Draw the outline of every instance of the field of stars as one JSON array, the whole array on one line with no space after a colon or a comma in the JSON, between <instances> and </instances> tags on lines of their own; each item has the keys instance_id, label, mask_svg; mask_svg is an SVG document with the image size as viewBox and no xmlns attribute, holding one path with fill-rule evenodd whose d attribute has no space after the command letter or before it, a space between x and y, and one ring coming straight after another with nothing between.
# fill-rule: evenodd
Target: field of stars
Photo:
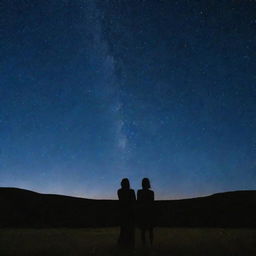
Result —
<instances>
[{"instance_id":1,"label":"field of stars","mask_svg":"<svg viewBox=\"0 0 256 256\"><path fill-rule=\"evenodd\" d=\"M3 0L0 4L0 38L1 42L0 79L0 187L17 187L44 193L52 193L91 198L117 198L116 192L123 177L130 178L131 187L137 190L141 187L141 178L149 177L157 199L173 199L197 197L225 191L256 189L256 1L244 0L217 1L189 0L170 1L166 0L85 0L37 0Z\"/></svg>"}]
</instances>

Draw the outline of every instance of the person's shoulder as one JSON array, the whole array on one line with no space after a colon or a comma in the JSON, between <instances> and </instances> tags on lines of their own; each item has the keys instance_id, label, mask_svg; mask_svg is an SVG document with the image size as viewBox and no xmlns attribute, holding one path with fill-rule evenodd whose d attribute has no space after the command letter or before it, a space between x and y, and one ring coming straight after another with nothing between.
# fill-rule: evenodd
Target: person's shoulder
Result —
<instances>
[{"instance_id":1,"label":"person's shoulder","mask_svg":"<svg viewBox=\"0 0 256 256\"><path fill-rule=\"evenodd\" d=\"M153 201L155 197L154 192L155 191L150 190L150 197Z\"/></svg>"},{"instance_id":2,"label":"person's shoulder","mask_svg":"<svg viewBox=\"0 0 256 256\"><path fill-rule=\"evenodd\" d=\"M143 190L142 189L138 189L137 192L137 194L139 194L143 192Z\"/></svg>"}]
</instances>

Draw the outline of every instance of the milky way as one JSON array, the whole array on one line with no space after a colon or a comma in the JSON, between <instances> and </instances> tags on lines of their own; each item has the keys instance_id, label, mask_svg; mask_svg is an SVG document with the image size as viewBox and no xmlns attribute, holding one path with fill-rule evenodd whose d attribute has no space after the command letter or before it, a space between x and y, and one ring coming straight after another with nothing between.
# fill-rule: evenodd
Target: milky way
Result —
<instances>
[{"instance_id":1,"label":"milky way","mask_svg":"<svg viewBox=\"0 0 256 256\"><path fill-rule=\"evenodd\" d=\"M6 1L0 4L1 21L0 104L0 186L19 187L45 193L54 193L94 198L117 198L116 192L123 177L128 177L133 187L138 190L142 177L150 177L157 199L191 197L232 190L256 189L256 118L255 114L256 106L256 57L256 3L252 1L149 1L63 1Z\"/></svg>"}]
</instances>

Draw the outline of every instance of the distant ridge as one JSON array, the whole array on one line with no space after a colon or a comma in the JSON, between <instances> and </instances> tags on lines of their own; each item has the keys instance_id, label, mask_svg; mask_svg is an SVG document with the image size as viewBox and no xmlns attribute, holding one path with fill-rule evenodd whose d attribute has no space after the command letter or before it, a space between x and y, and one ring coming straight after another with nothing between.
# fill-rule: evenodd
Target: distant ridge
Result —
<instances>
[{"instance_id":1,"label":"distant ridge","mask_svg":"<svg viewBox=\"0 0 256 256\"><path fill-rule=\"evenodd\" d=\"M42 193L34 191L21 188L11 187L0 187L0 195L5 193L14 195L17 194L24 195L28 195L30 193L35 195L50 196L55 196L71 198L81 199L92 200L96 200L94 199L90 199L79 197L64 195L58 194L54 194Z\"/></svg>"},{"instance_id":2,"label":"distant ridge","mask_svg":"<svg viewBox=\"0 0 256 256\"><path fill-rule=\"evenodd\" d=\"M94 227L117 226L119 221L119 205L117 200L101 200L81 198L63 195L47 194L43 194L19 188L2 188L0 190L0 204L1 208L0 215L0 227L38 227L42 228L51 227ZM155 201L155 207L156 225L161 226L186 227L241 227L256 228L256 190L245 190L219 193L203 197L175 200L163 200Z\"/></svg>"}]
</instances>

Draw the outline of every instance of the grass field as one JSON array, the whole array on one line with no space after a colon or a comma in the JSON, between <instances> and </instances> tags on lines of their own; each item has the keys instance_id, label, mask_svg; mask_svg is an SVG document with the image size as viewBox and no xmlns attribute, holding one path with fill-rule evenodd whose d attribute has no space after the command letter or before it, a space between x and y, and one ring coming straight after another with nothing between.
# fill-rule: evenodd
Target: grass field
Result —
<instances>
[{"instance_id":1,"label":"grass field","mask_svg":"<svg viewBox=\"0 0 256 256\"><path fill-rule=\"evenodd\" d=\"M18 255L34 256L51 255L64 255L62 256L89 255L101 256L108 255L123 255L129 254L120 251L116 246L119 230L118 228L107 228L103 229L0 229L0 256ZM130 255L167 255L174 256L178 255L201 256L221 255L230 256L236 256L240 255L247 256L256 256L256 230L244 229L195 229L181 228L177 229L167 228L155 228L155 241L152 249L141 247L138 230L136 234L136 248Z\"/></svg>"}]
</instances>

